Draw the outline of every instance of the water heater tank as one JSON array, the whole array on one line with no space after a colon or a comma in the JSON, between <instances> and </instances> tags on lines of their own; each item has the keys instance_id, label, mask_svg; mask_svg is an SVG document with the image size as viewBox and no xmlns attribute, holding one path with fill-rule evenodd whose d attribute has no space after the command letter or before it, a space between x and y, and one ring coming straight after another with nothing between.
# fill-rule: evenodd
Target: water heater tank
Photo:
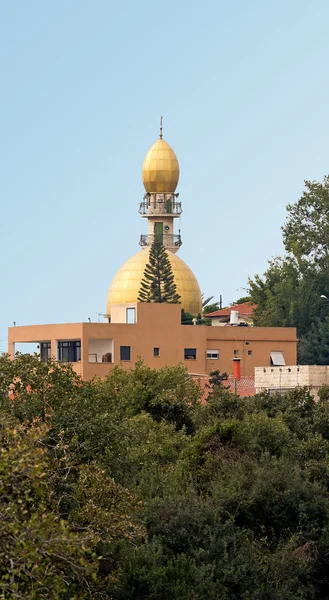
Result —
<instances>
[{"instance_id":1,"label":"water heater tank","mask_svg":"<svg viewBox=\"0 0 329 600\"><path fill-rule=\"evenodd\" d=\"M239 321L239 312L237 311L231 311L230 316L230 325L238 325Z\"/></svg>"}]
</instances>

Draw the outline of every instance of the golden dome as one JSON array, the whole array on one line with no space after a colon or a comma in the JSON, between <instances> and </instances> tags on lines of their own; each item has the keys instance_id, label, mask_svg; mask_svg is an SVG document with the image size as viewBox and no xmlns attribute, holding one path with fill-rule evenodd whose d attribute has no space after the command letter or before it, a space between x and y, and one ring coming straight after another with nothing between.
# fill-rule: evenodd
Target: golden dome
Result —
<instances>
[{"instance_id":1,"label":"golden dome","mask_svg":"<svg viewBox=\"0 0 329 600\"><path fill-rule=\"evenodd\" d=\"M142 179L146 192L151 193L171 193L175 192L179 179L179 164L175 153L168 143L161 138L155 142L147 153L144 160L142 168Z\"/></svg>"},{"instance_id":2,"label":"golden dome","mask_svg":"<svg viewBox=\"0 0 329 600\"><path fill-rule=\"evenodd\" d=\"M107 304L107 314L110 314L110 308L111 304L125 304L131 302L136 302L139 294L141 282L144 274L145 267L148 262L150 249L146 248L137 253L124 263L124 264L117 272L112 282L108 293ZM176 255L167 250L167 252L173 271L178 294L181 296L180 302L185 311L194 314L201 313L202 307L201 293L198 282L190 268Z\"/></svg>"}]
</instances>

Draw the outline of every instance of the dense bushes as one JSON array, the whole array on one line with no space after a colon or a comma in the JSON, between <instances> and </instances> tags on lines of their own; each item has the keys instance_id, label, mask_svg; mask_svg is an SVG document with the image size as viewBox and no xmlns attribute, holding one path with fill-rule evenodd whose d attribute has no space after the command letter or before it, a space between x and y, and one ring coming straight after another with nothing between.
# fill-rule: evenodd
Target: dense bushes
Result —
<instances>
[{"instance_id":1,"label":"dense bushes","mask_svg":"<svg viewBox=\"0 0 329 600\"><path fill-rule=\"evenodd\" d=\"M12 362L4 355L0 360L1 425L0 504L1 533L0 554L1 598L93 599L110 598L117 600L243 600L298 600L329 597L328 557L329 553L329 390L323 387L317 404L306 389L298 389L284 396L261 395L241 399L216 384L207 404L200 404L201 392L180 366L153 371L139 363L131 373L116 367L105 381L82 382L69 368L52 362L40 363L36 357L20 356Z\"/></svg>"}]
</instances>

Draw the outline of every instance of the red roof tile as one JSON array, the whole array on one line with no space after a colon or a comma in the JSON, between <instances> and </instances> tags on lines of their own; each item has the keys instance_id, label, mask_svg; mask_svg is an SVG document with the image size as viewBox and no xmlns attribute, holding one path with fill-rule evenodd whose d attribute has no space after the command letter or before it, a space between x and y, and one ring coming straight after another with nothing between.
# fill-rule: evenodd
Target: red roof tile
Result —
<instances>
[{"instance_id":1,"label":"red roof tile","mask_svg":"<svg viewBox=\"0 0 329 600\"><path fill-rule=\"evenodd\" d=\"M231 316L231 311L238 311L240 316L251 317L257 305L246 302L244 303L230 306L205 315L206 318Z\"/></svg>"}]
</instances>

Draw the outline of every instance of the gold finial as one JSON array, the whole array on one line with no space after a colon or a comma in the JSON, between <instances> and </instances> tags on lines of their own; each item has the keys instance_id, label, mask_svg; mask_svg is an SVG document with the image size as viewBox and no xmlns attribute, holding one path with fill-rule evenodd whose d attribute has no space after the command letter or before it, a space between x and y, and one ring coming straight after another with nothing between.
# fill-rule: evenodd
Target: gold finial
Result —
<instances>
[{"instance_id":1,"label":"gold finial","mask_svg":"<svg viewBox=\"0 0 329 600\"><path fill-rule=\"evenodd\" d=\"M160 120L160 134L159 136L161 140L163 137L163 131L162 133L163 128L162 124L163 122L163 118L161 115Z\"/></svg>"}]
</instances>

